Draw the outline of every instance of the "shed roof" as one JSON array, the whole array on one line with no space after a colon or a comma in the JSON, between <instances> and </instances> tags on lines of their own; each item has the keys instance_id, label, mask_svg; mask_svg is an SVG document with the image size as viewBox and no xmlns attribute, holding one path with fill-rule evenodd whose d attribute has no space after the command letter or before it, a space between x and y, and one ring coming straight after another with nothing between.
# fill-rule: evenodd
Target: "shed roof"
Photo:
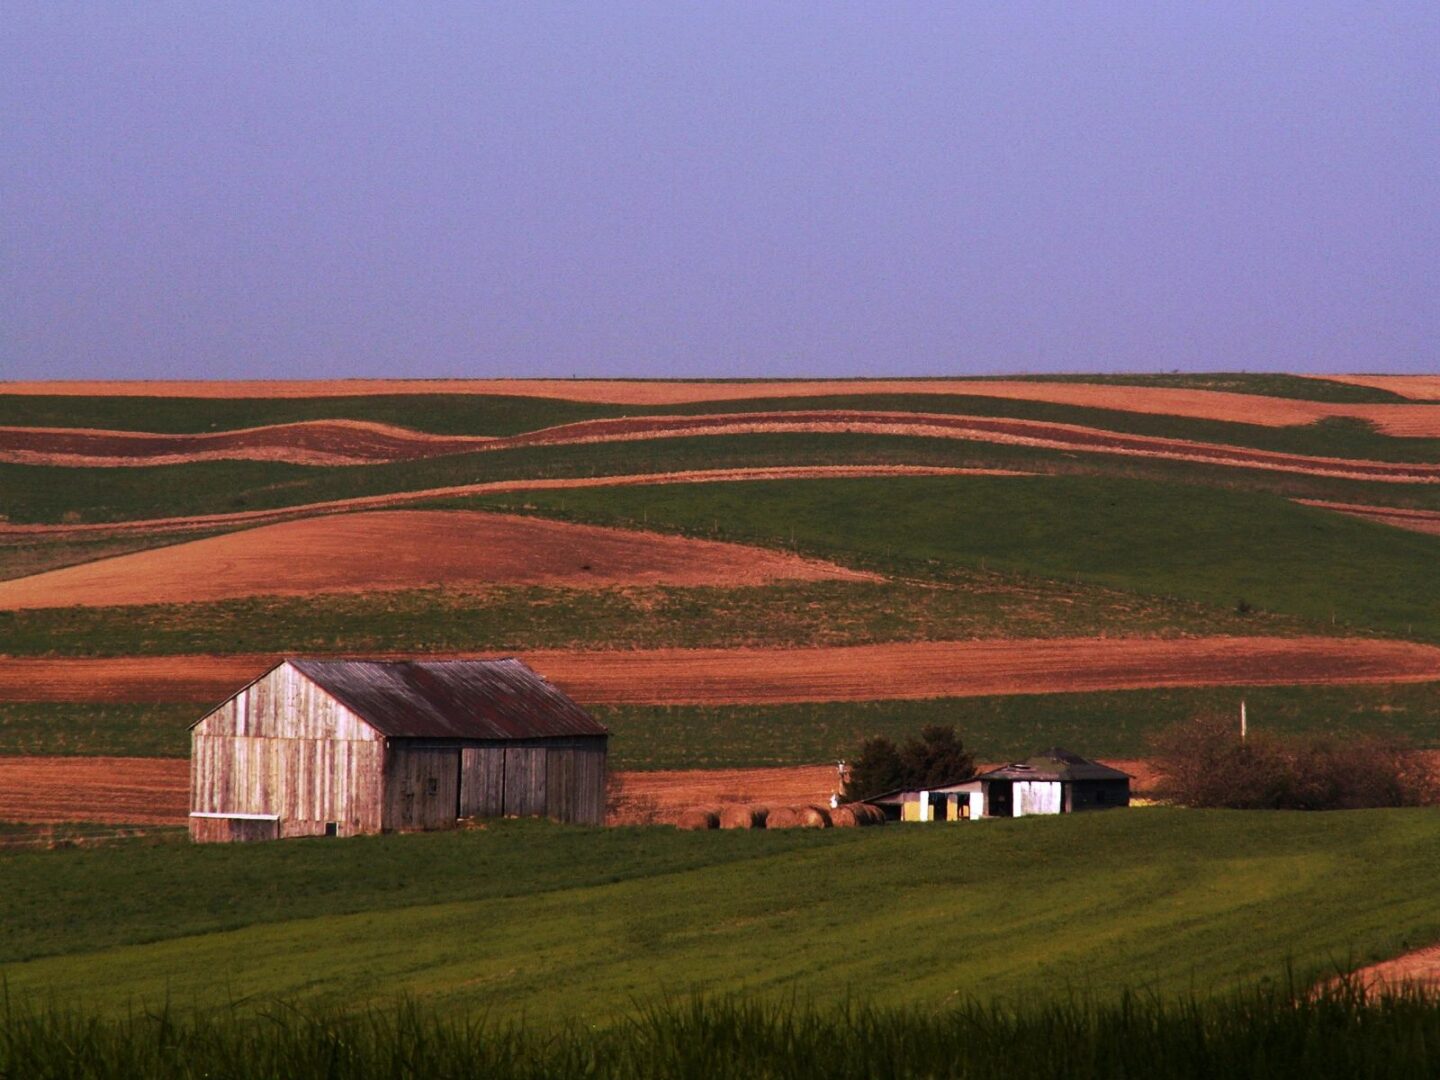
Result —
<instances>
[{"instance_id":1,"label":"shed roof","mask_svg":"<svg viewBox=\"0 0 1440 1080\"><path fill-rule=\"evenodd\" d=\"M1012 763L978 774L977 780L1033 780L1046 781L1129 780L1129 774L1085 758L1059 747L1052 747L1021 762Z\"/></svg>"},{"instance_id":2,"label":"shed roof","mask_svg":"<svg viewBox=\"0 0 1440 1080\"><path fill-rule=\"evenodd\" d=\"M490 660L395 661L292 659L288 663L387 737L449 738L494 740L607 735L609 731L562 691L517 658Z\"/></svg>"}]
</instances>

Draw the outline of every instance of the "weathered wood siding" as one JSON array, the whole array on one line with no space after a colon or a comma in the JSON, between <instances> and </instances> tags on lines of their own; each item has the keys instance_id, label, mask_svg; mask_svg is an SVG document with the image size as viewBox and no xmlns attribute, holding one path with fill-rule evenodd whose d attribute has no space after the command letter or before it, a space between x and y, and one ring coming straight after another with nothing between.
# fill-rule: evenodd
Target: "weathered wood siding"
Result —
<instances>
[{"instance_id":1,"label":"weathered wood siding","mask_svg":"<svg viewBox=\"0 0 1440 1080\"><path fill-rule=\"evenodd\" d=\"M504 814L504 785L505 749L503 744L497 743L477 746L466 746L461 749L460 817L498 817Z\"/></svg>"},{"instance_id":2,"label":"weathered wood siding","mask_svg":"<svg viewBox=\"0 0 1440 1080\"><path fill-rule=\"evenodd\" d=\"M386 757L384 829L402 831L453 828L459 815L461 748L432 748L406 745L403 740L394 740Z\"/></svg>"},{"instance_id":3,"label":"weathered wood siding","mask_svg":"<svg viewBox=\"0 0 1440 1080\"><path fill-rule=\"evenodd\" d=\"M192 731L191 806L192 812L277 814L280 836L323 835L329 822L337 823L339 835L380 831L382 823L380 798L385 744L367 724L287 665L282 665L205 717ZM192 826L197 840L207 829Z\"/></svg>"},{"instance_id":4,"label":"weathered wood siding","mask_svg":"<svg viewBox=\"0 0 1440 1080\"><path fill-rule=\"evenodd\" d=\"M189 821L191 838L198 842L244 842L274 839L279 837L278 822L270 819L240 818L201 818L191 817Z\"/></svg>"},{"instance_id":5,"label":"weathered wood siding","mask_svg":"<svg viewBox=\"0 0 1440 1080\"><path fill-rule=\"evenodd\" d=\"M461 817L511 816L547 816L563 822L602 825L604 816L606 771L606 740L598 737L465 744L461 752L460 813Z\"/></svg>"}]
</instances>

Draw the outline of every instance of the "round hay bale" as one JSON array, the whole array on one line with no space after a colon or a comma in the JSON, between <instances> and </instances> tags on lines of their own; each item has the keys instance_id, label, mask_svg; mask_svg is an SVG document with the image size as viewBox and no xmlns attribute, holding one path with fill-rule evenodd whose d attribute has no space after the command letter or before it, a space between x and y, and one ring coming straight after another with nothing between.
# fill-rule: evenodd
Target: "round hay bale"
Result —
<instances>
[{"instance_id":1,"label":"round hay bale","mask_svg":"<svg viewBox=\"0 0 1440 1080\"><path fill-rule=\"evenodd\" d=\"M794 807L783 806L771 808L768 813L765 828L770 829L786 829L800 827L800 817L799 810Z\"/></svg>"},{"instance_id":2,"label":"round hay bale","mask_svg":"<svg viewBox=\"0 0 1440 1080\"><path fill-rule=\"evenodd\" d=\"M723 829L752 829L765 827L767 812L766 808L744 804L729 804L721 808L719 815L719 827Z\"/></svg>"},{"instance_id":3,"label":"round hay bale","mask_svg":"<svg viewBox=\"0 0 1440 1080\"><path fill-rule=\"evenodd\" d=\"M827 808L811 805L799 808L798 812L801 828L826 828L831 827L831 818Z\"/></svg>"},{"instance_id":4,"label":"round hay bale","mask_svg":"<svg viewBox=\"0 0 1440 1080\"><path fill-rule=\"evenodd\" d=\"M886 823L887 819L885 812L881 807L872 804L862 803L856 805L857 815L860 819L860 824L865 826L874 825L882 825Z\"/></svg>"},{"instance_id":5,"label":"round hay bale","mask_svg":"<svg viewBox=\"0 0 1440 1080\"><path fill-rule=\"evenodd\" d=\"M831 826L838 828L845 828L858 827L862 822L862 818L866 816L856 808L849 805L841 805L830 811ZM868 824L868 819L863 823Z\"/></svg>"},{"instance_id":6,"label":"round hay bale","mask_svg":"<svg viewBox=\"0 0 1440 1080\"><path fill-rule=\"evenodd\" d=\"M712 810L701 808L693 808L682 812L676 822L677 829L700 831L704 830L717 829L720 823L718 814Z\"/></svg>"}]
</instances>

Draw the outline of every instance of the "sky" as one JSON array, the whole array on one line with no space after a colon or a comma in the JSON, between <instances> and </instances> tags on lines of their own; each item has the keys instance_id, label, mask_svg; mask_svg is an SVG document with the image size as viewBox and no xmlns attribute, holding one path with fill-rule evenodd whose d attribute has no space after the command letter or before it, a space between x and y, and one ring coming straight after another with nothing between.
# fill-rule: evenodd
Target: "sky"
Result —
<instances>
[{"instance_id":1,"label":"sky","mask_svg":"<svg viewBox=\"0 0 1440 1080\"><path fill-rule=\"evenodd\" d=\"M151 3L9 0L0 23L0 378L259 378L351 376L834 376L1186 370L1440 371L1440 3L1212 2L683 3Z\"/></svg>"}]
</instances>

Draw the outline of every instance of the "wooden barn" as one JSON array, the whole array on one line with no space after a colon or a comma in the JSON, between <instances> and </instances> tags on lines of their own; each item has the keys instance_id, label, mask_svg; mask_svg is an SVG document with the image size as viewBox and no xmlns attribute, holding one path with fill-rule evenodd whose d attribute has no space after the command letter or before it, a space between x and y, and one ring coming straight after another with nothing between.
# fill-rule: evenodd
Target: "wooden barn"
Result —
<instances>
[{"instance_id":1,"label":"wooden barn","mask_svg":"<svg viewBox=\"0 0 1440 1080\"><path fill-rule=\"evenodd\" d=\"M519 660L404 662L290 659L277 665L192 725L190 834L198 842L453 828L461 818L507 816L548 816L567 823L603 823L608 731L579 705Z\"/></svg>"}]
</instances>

